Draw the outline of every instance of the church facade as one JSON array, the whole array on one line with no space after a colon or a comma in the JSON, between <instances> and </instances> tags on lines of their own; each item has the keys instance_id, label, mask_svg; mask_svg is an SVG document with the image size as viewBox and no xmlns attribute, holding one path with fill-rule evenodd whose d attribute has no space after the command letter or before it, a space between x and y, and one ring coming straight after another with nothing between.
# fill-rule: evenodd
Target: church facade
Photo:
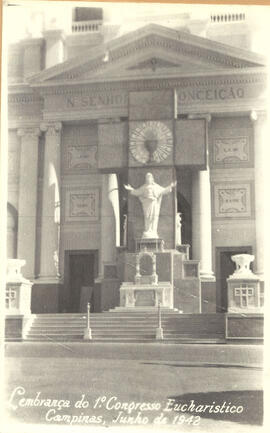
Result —
<instances>
[{"instance_id":1,"label":"church facade","mask_svg":"<svg viewBox=\"0 0 270 433\"><path fill-rule=\"evenodd\" d=\"M157 275L159 280L172 286L172 297L164 298L164 305L189 313L207 313L226 312L228 308L227 279L236 269L231 256L241 254L254 255L253 270L260 282L259 305L263 303L264 262L263 185L262 171L266 121L266 61L261 55L187 32L154 24L148 24L104 43L100 34L101 23L97 20L93 23L73 22L73 34L65 38L62 31L55 29L46 30L42 38L30 38L10 47L8 137L8 257L26 259L22 275L32 282L31 313L85 312L84 299L90 300L92 312L104 311L120 306L154 306L146 291L136 298L130 287L135 278ZM173 185L162 197L156 214L157 236L143 237L146 219L140 199L126 189L125 184L137 190L144 184L147 173L151 173L155 183L163 188ZM139 264L137 254L144 256Z\"/></svg>"}]
</instances>

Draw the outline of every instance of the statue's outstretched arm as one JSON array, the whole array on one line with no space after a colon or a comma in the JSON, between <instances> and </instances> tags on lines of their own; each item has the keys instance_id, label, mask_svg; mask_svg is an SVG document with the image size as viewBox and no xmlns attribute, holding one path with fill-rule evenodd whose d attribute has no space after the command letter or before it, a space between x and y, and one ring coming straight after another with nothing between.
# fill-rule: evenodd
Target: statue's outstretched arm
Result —
<instances>
[{"instance_id":1,"label":"statue's outstretched arm","mask_svg":"<svg viewBox=\"0 0 270 433\"><path fill-rule=\"evenodd\" d=\"M175 182L172 182L169 186L164 188L162 192L162 195L169 193L172 191L172 188L176 187L177 183L177 181L173 181Z\"/></svg>"},{"instance_id":2,"label":"statue's outstretched arm","mask_svg":"<svg viewBox=\"0 0 270 433\"><path fill-rule=\"evenodd\" d=\"M129 185L124 185L125 189L131 193L131 194L136 196L140 196L141 192L141 189L140 188L136 189L134 189L131 185L127 184Z\"/></svg>"},{"instance_id":3,"label":"statue's outstretched arm","mask_svg":"<svg viewBox=\"0 0 270 433\"><path fill-rule=\"evenodd\" d=\"M124 188L129 191L133 191L134 189L131 185L127 184L128 185L124 184Z\"/></svg>"}]
</instances>

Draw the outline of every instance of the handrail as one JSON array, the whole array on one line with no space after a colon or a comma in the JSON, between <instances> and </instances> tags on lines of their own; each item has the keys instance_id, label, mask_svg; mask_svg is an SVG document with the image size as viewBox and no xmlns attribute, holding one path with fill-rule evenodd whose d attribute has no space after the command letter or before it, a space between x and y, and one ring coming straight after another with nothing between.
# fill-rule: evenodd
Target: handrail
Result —
<instances>
[{"instance_id":1,"label":"handrail","mask_svg":"<svg viewBox=\"0 0 270 433\"><path fill-rule=\"evenodd\" d=\"M158 328L161 328L162 327L161 324L162 326L161 321L161 303L159 300L158 305Z\"/></svg>"},{"instance_id":2,"label":"handrail","mask_svg":"<svg viewBox=\"0 0 270 433\"><path fill-rule=\"evenodd\" d=\"M89 21L82 21L72 22L72 33L79 33L100 32L102 25L102 20L93 20Z\"/></svg>"},{"instance_id":3,"label":"handrail","mask_svg":"<svg viewBox=\"0 0 270 433\"><path fill-rule=\"evenodd\" d=\"M89 331L90 327L90 311L91 305L88 301L87 306L87 328Z\"/></svg>"},{"instance_id":4,"label":"handrail","mask_svg":"<svg viewBox=\"0 0 270 433\"><path fill-rule=\"evenodd\" d=\"M245 13L229 13L227 14L215 14L211 15L211 22L214 23L224 23L240 21L245 21Z\"/></svg>"}]
</instances>

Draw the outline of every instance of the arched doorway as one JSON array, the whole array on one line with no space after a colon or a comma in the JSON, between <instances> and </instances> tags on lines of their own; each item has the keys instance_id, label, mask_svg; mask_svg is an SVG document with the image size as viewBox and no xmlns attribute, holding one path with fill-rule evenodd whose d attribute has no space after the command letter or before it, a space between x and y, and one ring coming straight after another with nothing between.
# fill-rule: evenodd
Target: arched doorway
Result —
<instances>
[{"instance_id":1,"label":"arched doorway","mask_svg":"<svg viewBox=\"0 0 270 433\"><path fill-rule=\"evenodd\" d=\"M17 242L18 222L18 213L14 206L13 206L9 203L7 203L7 258L17 258Z\"/></svg>"}]
</instances>

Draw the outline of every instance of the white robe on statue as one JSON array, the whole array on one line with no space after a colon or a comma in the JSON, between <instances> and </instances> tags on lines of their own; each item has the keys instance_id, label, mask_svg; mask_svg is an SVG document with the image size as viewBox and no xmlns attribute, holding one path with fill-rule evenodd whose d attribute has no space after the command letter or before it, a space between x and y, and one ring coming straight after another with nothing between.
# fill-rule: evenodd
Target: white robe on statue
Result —
<instances>
[{"instance_id":1,"label":"white robe on statue","mask_svg":"<svg viewBox=\"0 0 270 433\"><path fill-rule=\"evenodd\" d=\"M165 188L154 182L150 184L145 184L138 188L131 191L131 194L137 196L140 200L142 204L144 216L144 222L145 226L142 238L159 238L157 231L162 196L172 191L172 185Z\"/></svg>"}]
</instances>

